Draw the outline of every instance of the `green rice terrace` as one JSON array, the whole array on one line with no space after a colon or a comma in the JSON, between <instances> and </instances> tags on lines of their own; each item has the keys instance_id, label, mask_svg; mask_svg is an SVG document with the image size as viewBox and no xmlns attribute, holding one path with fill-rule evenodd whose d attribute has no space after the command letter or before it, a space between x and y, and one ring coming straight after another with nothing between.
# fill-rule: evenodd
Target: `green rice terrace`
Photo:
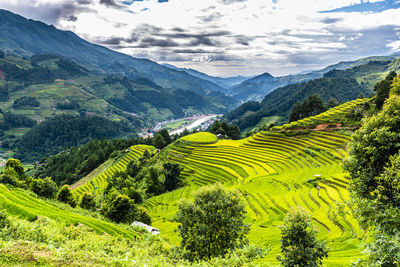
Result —
<instances>
[{"instance_id":1,"label":"green rice terrace","mask_svg":"<svg viewBox=\"0 0 400 267\"><path fill-rule=\"evenodd\" d=\"M1 207L6 209L8 214L30 221L34 221L39 217L46 217L57 221L67 226L71 224L76 225L79 223L91 228L99 234L106 233L113 236L120 236L128 238L134 238L140 235L137 233L111 223L75 213L71 211L61 209L37 198L19 189L8 189L5 185L0 185L0 203Z\"/></svg>"},{"instance_id":2,"label":"green rice terrace","mask_svg":"<svg viewBox=\"0 0 400 267\"><path fill-rule=\"evenodd\" d=\"M350 139L349 132L327 131L314 131L296 135L280 132L260 132L245 139L235 141L231 140L218 140L207 133L197 133L177 141L172 146L169 159L184 166L183 175L188 184L186 187L149 199L144 205L149 211L154 221L153 226L160 229L161 235L178 244L179 238L174 230L178 227L173 218L177 210L177 203L183 198L190 198L193 191L204 185L215 183L222 183L228 188L236 188L241 192L247 203L247 220L251 225L249 241L254 244L272 246L269 255L261 262L277 264L276 257L280 252L280 228L286 213L292 209L301 207L314 216L313 222L318 229L320 238L327 241L330 248L329 258L323 262L328 265L348 265L359 257L364 249L363 244L364 232L350 213L341 203L349 200L348 183L341 166L341 160L347 156L346 145ZM363 99L349 102L310 119L311 121L318 119L318 124L328 122L339 113L343 115L346 111L367 100Z\"/></svg>"},{"instance_id":3,"label":"green rice terrace","mask_svg":"<svg viewBox=\"0 0 400 267\"><path fill-rule=\"evenodd\" d=\"M149 212L153 221L152 226L161 230L161 235L175 245L179 245L179 238L176 231L178 224L173 220L178 208L178 202L182 199L191 197L192 192L205 185L222 182L226 188L239 190L247 204L247 223L252 224L248 240L253 244L272 247L268 256L255 263L278 265L276 257L280 252L280 230L286 213L293 209L301 208L313 215L313 222L318 230L320 239L327 241L330 249L329 256L323 263L329 266L346 266L363 256L365 233L344 203L349 200L348 181L341 166L342 159L347 157L347 145L350 139L351 132L339 127L332 129L293 130L285 131L286 125L282 127L274 127L272 131L263 131L241 140L219 140L214 134L202 132L183 137L170 146L168 160L184 167L181 175L187 183L185 187L149 199L143 205ZM84 192L92 192L106 187L106 178L119 170L123 170L131 160L139 160L145 150L155 150L150 146L139 145L133 147L113 165L90 181L74 189L75 193L80 195ZM338 116L342 116L356 107L369 101L369 99L361 99L346 103L314 117L290 124L296 126L310 121L312 125L332 123Z\"/></svg>"},{"instance_id":4,"label":"green rice terrace","mask_svg":"<svg viewBox=\"0 0 400 267\"><path fill-rule=\"evenodd\" d=\"M326 124L322 127L339 127L343 124L342 121L345 116L349 113L349 110L354 110L358 107L372 101L368 98L363 98L347 102L330 109L327 111L317 115L296 121L280 126L276 126L271 129L274 131L280 130L299 129L312 128L320 124Z\"/></svg>"},{"instance_id":5,"label":"green rice terrace","mask_svg":"<svg viewBox=\"0 0 400 267\"><path fill-rule=\"evenodd\" d=\"M79 196L86 192L93 192L98 189L104 189L107 184L107 178L112 176L118 171L124 171L129 162L134 161L138 161L146 150L153 152L156 151L154 147L146 145L135 145L126 150L126 152L123 156L116 160L116 162L102 172L97 176L90 180L85 183L78 183L74 186L71 186L74 188L73 192ZM85 181L85 178L81 179Z\"/></svg>"}]
</instances>

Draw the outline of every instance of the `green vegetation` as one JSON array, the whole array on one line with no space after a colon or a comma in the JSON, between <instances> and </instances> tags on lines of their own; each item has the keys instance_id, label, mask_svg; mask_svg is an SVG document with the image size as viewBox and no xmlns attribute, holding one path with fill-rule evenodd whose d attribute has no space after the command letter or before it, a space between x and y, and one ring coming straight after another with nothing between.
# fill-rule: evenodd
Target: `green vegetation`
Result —
<instances>
[{"instance_id":1,"label":"green vegetation","mask_svg":"<svg viewBox=\"0 0 400 267\"><path fill-rule=\"evenodd\" d=\"M301 102L311 95L318 94L322 99L324 103L328 103L330 99L335 99L337 103L341 103L356 99L362 94L367 97L373 95L374 85L391 71L395 71L399 69L398 60L389 61L382 60L378 61L371 61L366 64L343 70L333 70L328 72L321 78L305 82L283 86L273 91L265 96L261 103L253 102L245 103L226 114L224 118L230 123L236 124L242 130L248 128L254 128L263 117L277 116L281 117L283 122L287 122L291 110L297 102Z\"/></svg>"},{"instance_id":2,"label":"green vegetation","mask_svg":"<svg viewBox=\"0 0 400 267\"><path fill-rule=\"evenodd\" d=\"M376 93L375 103L377 108L378 109L382 109L382 107L384 103L384 101L388 98L390 89L394 78L396 77L396 72L392 71L387 75L385 79L379 82L374 86L374 90Z\"/></svg>"},{"instance_id":3,"label":"green vegetation","mask_svg":"<svg viewBox=\"0 0 400 267\"><path fill-rule=\"evenodd\" d=\"M244 246L247 241L246 236L250 228L244 222L245 206L241 199L239 194L235 192L227 192L220 184L203 188L194 194L194 203L183 203L179 204L179 209L176 220L180 223L179 228L179 234L182 239L181 246L187 254L187 257L191 260L206 258L211 259L212 257L225 256L228 252Z\"/></svg>"},{"instance_id":4,"label":"green vegetation","mask_svg":"<svg viewBox=\"0 0 400 267\"><path fill-rule=\"evenodd\" d=\"M73 186L74 191L77 195L81 195L85 192L94 192L96 188L105 189L108 183L107 180L111 179L114 175L120 172L124 172L127 168L130 162L138 162L141 157L146 153L148 155L147 158L150 157L150 153L147 151L151 151L151 153L154 153L154 147L145 145L135 145L126 150L122 156L115 160L115 164L108 168L90 181L86 181L83 185L78 182L79 186L77 187Z\"/></svg>"},{"instance_id":5,"label":"green vegetation","mask_svg":"<svg viewBox=\"0 0 400 267\"><path fill-rule=\"evenodd\" d=\"M44 177L48 176L53 178L53 179L58 185L73 184L87 175L100 166L103 162L116 160L125 148L138 144L144 144L152 141L150 140L139 138L131 138L129 139L97 140L93 140L84 145L80 146L79 148L73 147L63 151L52 157L42 159L39 165L36 166L34 176L37 177Z\"/></svg>"},{"instance_id":6,"label":"green vegetation","mask_svg":"<svg viewBox=\"0 0 400 267\"><path fill-rule=\"evenodd\" d=\"M316 94L308 96L303 102L297 102L293 107L290 113L289 118L289 122L298 121L298 120L317 115L325 111L327 109L326 108L321 98Z\"/></svg>"},{"instance_id":7,"label":"green vegetation","mask_svg":"<svg viewBox=\"0 0 400 267\"><path fill-rule=\"evenodd\" d=\"M353 196L354 207L361 221L366 227L370 226L372 230L371 237L371 242L368 247L370 254L362 263L366 266L397 266L400 260L398 244L400 221L400 190L399 175L400 157L398 144L400 140L400 79L398 75L392 78L390 74L384 81L378 84L377 88L385 87L389 81L393 80L388 99L384 103L381 111L364 121L362 127L354 133L349 159L345 164L345 168L349 171Z\"/></svg>"},{"instance_id":8,"label":"green vegetation","mask_svg":"<svg viewBox=\"0 0 400 267\"><path fill-rule=\"evenodd\" d=\"M216 120L211 126L209 131L212 133L217 135L220 134L227 138L231 139L236 140L240 139L241 135L239 128L235 125L227 124L224 120L222 123L218 120Z\"/></svg>"},{"instance_id":9,"label":"green vegetation","mask_svg":"<svg viewBox=\"0 0 400 267\"><path fill-rule=\"evenodd\" d=\"M92 139L101 139L117 137L132 129L121 122L116 122L100 117L95 116L91 117L79 117L68 115L61 115L49 119L35 126L19 139L12 146L16 151L16 157L26 161L33 161L41 159L44 156L49 156L57 153L67 148L87 143Z\"/></svg>"},{"instance_id":10,"label":"green vegetation","mask_svg":"<svg viewBox=\"0 0 400 267\"><path fill-rule=\"evenodd\" d=\"M282 257L278 256L278 259L284 267L301 266L318 266L322 264L322 259L328 257L328 249L326 248L324 243L320 242L316 239L317 233L311 222L311 217L301 210L290 212L285 219L285 223L282 229L281 247L282 253Z\"/></svg>"},{"instance_id":11,"label":"green vegetation","mask_svg":"<svg viewBox=\"0 0 400 267\"><path fill-rule=\"evenodd\" d=\"M359 99L347 102L330 109L327 111L317 115L303 119L279 126L275 126L270 129L273 131L287 130L304 129L313 129L319 125L322 127L320 130L332 128L357 128L361 126L361 120L368 112L370 105L371 99L363 98L365 99Z\"/></svg>"}]
</instances>

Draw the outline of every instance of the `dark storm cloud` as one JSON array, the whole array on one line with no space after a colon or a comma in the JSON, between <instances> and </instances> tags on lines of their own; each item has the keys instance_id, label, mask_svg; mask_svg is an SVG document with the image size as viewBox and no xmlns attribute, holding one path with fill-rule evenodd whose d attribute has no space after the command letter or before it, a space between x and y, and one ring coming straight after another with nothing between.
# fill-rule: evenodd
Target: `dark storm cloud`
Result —
<instances>
[{"instance_id":1,"label":"dark storm cloud","mask_svg":"<svg viewBox=\"0 0 400 267\"><path fill-rule=\"evenodd\" d=\"M77 21L78 18L74 15L71 15L65 19L68 21L74 21L72 22Z\"/></svg>"}]
</instances>

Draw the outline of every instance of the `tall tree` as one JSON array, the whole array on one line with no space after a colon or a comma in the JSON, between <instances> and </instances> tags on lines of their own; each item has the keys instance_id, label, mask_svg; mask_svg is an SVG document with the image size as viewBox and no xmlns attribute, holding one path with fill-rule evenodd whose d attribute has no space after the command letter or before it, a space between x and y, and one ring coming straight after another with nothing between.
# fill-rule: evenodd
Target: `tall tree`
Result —
<instances>
[{"instance_id":1,"label":"tall tree","mask_svg":"<svg viewBox=\"0 0 400 267\"><path fill-rule=\"evenodd\" d=\"M289 213L285 219L284 225L282 228L281 248L282 252L282 256L278 256L277 258L284 267L301 266L317 266L322 264L322 259L328 257L328 250L323 242L318 241L316 238L317 232L311 222L311 217L302 211L296 211Z\"/></svg>"},{"instance_id":2,"label":"tall tree","mask_svg":"<svg viewBox=\"0 0 400 267\"><path fill-rule=\"evenodd\" d=\"M394 78L396 77L396 72L392 71L387 75L385 79L379 82L374 86L374 90L376 93L375 103L377 108L381 110L384 103L384 101L388 98L390 89Z\"/></svg>"},{"instance_id":3,"label":"tall tree","mask_svg":"<svg viewBox=\"0 0 400 267\"><path fill-rule=\"evenodd\" d=\"M216 184L201 189L194 194L194 202L184 202L179 205L179 209L177 215L177 220L180 224L178 227L180 235L182 239L181 246L187 253L187 255L191 260L221 256L225 255L228 252L242 246L247 242L246 235L250 229L244 222L245 206L237 192L227 191L220 184Z\"/></svg>"},{"instance_id":4,"label":"tall tree","mask_svg":"<svg viewBox=\"0 0 400 267\"><path fill-rule=\"evenodd\" d=\"M326 108L320 96L316 94L314 94L309 96L302 102L297 102L293 107L290 113L289 118L289 122L290 122L302 119L308 117L320 114L321 113L326 110Z\"/></svg>"}]
</instances>

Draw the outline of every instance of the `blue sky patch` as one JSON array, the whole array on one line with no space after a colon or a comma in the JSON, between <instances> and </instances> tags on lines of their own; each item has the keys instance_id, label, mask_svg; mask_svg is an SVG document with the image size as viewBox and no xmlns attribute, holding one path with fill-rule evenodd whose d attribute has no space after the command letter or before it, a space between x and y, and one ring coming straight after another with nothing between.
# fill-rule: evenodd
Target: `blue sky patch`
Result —
<instances>
[{"instance_id":1,"label":"blue sky patch","mask_svg":"<svg viewBox=\"0 0 400 267\"><path fill-rule=\"evenodd\" d=\"M133 2L140 2L144 0L129 0L127 1L122 1L122 4L130 6Z\"/></svg>"},{"instance_id":2,"label":"blue sky patch","mask_svg":"<svg viewBox=\"0 0 400 267\"><path fill-rule=\"evenodd\" d=\"M368 12L377 13L390 9L395 9L400 8L400 0L389 0L385 1L376 2L360 1L363 3L351 5L331 10L324 11L320 11L320 13L328 13L343 12L347 13L356 12Z\"/></svg>"}]
</instances>

